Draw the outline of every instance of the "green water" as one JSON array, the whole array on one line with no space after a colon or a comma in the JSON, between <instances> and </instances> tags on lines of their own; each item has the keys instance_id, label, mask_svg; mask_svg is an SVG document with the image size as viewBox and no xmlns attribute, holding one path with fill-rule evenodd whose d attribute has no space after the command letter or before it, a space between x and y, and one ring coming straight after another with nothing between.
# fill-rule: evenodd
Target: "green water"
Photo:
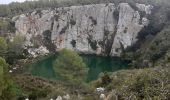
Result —
<instances>
[{"instance_id":1,"label":"green water","mask_svg":"<svg viewBox=\"0 0 170 100\"><path fill-rule=\"evenodd\" d=\"M87 81L89 81L97 79L99 74L102 72L112 72L117 71L123 69L127 69L128 67L129 61L124 61L119 58L104 57L92 55L82 55L80 56L84 59L83 60L89 69L87 77ZM58 79L60 78L56 76L58 75L55 75L53 68L53 64L55 60L58 57L56 56L52 56L45 58L38 61L28 66L27 73L29 73L33 75L49 79Z\"/></svg>"}]
</instances>

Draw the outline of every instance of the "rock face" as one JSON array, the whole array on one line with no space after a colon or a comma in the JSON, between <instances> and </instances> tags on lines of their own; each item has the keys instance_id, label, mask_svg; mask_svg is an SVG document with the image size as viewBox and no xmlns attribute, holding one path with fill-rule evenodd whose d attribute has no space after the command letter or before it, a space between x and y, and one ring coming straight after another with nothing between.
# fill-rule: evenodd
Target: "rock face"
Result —
<instances>
[{"instance_id":1,"label":"rock face","mask_svg":"<svg viewBox=\"0 0 170 100\"><path fill-rule=\"evenodd\" d=\"M146 15L151 13L152 6L148 5L140 4L136 4L134 8L127 3L122 3L117 6L111 3L108 4L99 4L80 6L74 6L54 9L52 10L41 10L43 11L38 10L31 13L21 15L13 18L16 23L15 25L18 33L25 35L27 41L25 45L28 46L32 45L33 47L35 44L35 40L38 45L45 45L49 50L50 45L54 45L56 47L55 50L58 50L64 48L74 50L78 52L92 54L107 55L116 56L120 56L122 50L127 48L128 46L132 46L137 40L137 36L139 32L143 27L148 25L149 21L146 16L140 16L140 12L145 12Z\"/></svg>"},{"instance_id":2,"label":"rock face","mask_svg":"<svg viewBox=\"0 0 170 100\"><path fill-rule=\"evenodd\" d=\"M114 40L112 47L111 54L113 56L119 56L121 54L122 50L122 49L126 49L128 46L132 46L137 40L137 38L136 38L139 32L144 26L148 25L148 21L147 18L143 17L142 19L138 11L136 11L130 7L130 5L123 3L119 5L119 18L117 26L117 30ZM148 13L147 9L146 12L147 13Z\"/></svg>"}]
</instances>

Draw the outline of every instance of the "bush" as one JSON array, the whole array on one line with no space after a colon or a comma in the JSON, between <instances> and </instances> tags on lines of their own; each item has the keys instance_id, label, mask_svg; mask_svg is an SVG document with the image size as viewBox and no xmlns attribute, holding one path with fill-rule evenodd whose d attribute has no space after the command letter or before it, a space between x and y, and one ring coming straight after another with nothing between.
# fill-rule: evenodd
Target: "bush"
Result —
<instances>
[{"instance_id":1,"label":"bush","mask_svg":"<svg viewBox=\"0 0 170 100\"><path fill-rule=\"evenodd\" d=\"M170 69L169 68L165 68L157 67L156 68L140 69L128 70L124 70L116 72L111 75L111 82L107 85L105 86L106 90L110 91L113 90L115 91L115 95L117 95L118 99L122 99L129 98L133 100L142 100L155 99L156 96L159 100L163 99L167 99L168 100L170 98L170 94L167 92L170 91L169 85L170 87L170 82L168 79L170 78L170 74L169 73ZM101 84L102 81L98 81L94 83Z\"/></svg>"},{"instance_id":2,"label":"bush","mask_svg":"<svg viewBox=\"0 0 170 100\"><path fill-rule=\"evenodd\" d=\"M9 19L6 19L0 18L0 34L6 35L3 33L12 32L14 33L16 29L15 28L15 22L13 22Z\"/></svg>"},{"instance_id":3,"label":"bush","mask_svg":"<svg viewBox=\"0 0 170 100\"><path fill-rule=\"evenodd\" d=\"M4 55L7 51L7 45L6 41L4 37L0 37L0 56Z\"/></svg>"},{"instance_id":4,"label":"bush","mask_svg":"<svg viewBox=\"0 0 170 100\"><path fill-rule=\"evenodd\" d=\"M103 73L105 74L101 77L102 83L102 85L108 85L111 81L111 80L110 76L106 73Z\"/></svg>"}]
</instances>

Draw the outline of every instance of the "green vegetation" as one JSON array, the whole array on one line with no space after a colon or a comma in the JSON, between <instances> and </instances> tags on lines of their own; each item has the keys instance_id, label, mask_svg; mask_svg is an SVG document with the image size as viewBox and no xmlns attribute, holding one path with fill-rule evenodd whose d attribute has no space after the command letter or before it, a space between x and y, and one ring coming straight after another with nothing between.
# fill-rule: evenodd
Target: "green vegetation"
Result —
<instances>
[{"instance_id":1,"label":"green vegetation","mask_svg":"<svg viewBox=\"0 0 170 100\"><path fill-rule=\"evenodd\" d=\"M39 78L26 75L20 76L16 75L18 76L16 76L13 78L17 81L14 81L22 88L22 92L21 89L17 89L18 94L19 92L18 97L18 99L24 100L22 99L28 98L32 100L39 100L39 98L43 98L47 97L47 95L51 93L52 88L50 84L50 82L49 84L47 80L47 82L44 80ZM28 84L25 84L26 83Z\"/></svg>"},{"instance_id":2,"label":"green vegetation","mask_svg":"<svg viewBox=\"0 0 170 100\"><path fill-rule=\"evenodd\" d=\"M0 18L0 35L3 34L1 35L6 35L3 33L14 32L15 32L15 23L10 20L11 19L5 18Z\"/></svg>"},{"instance_id":3,"label":"green vegetation","mask_svg":"<svg viewBox=\"0 0 170 100\"><path fill-rule=\"evenodd\" d=\"M111 82L107 85L103 85L103 81L100 79L97 81L93 83L96 87L103 86L109 91L107 96L111 95L112 99L108 99L110 100L114 100L116 98L120 99L118 100L123 100L127 98L128 98L131 100L149 100L147 99L156 100L160 100L164 99L165 100L169 100L170 98L170 93L169 95L170 87L169 89L170 83L169 79L170 77L170 72L169 74L170 69L169 68L165 68L158 67L154 68L140 69L128 70L124 70L113 73L110 77L111 78Z\"/></svg>"},{"instance_id":4,"label":"green vegetation","mask_svg":"<svg viewBox=\"0 0 170 100\"><path fill-rule=\"evenodd\" d=\"M26 53L28 53L24 50L23 46L25 39L22 35L16 35L13 37L13 41L6 41L8 40L4 37L0 37L0 56L4 57L9 64L12 64L18 59L24 58Z\"/></svg>"},{"instance_id":5,"label":"green vegetation","mask_svg":"<svg viewBox=\"0 0 170 100\"><path fill-rule=\"evenodd\" d=\"M18 56L21 52L22 54L23 48L23 44L25 40L23 36L19 35L15 35L13 39L13 41L8 41L7 43L7 41L4 37L0 37L0 54L1 56L6 54L7 55L10 53L8 52L12 52L16 54L17 55L18 53Z\"/></svg>"},{"instance_id":6,"label":"green vegetation","mask_svg":"<svg viewBox=\"0 0 170 100\"><path fill-rule=\"evenodd\" d=\"M2 19L0 21L0 29L2 34L3 31L7 31L8 29L8 27L7 29L8 25L7 21L6 21Z\"/></svg>"},{"instance_id":7,"label":"green vegetation","mask_svg":"<svg viewBox=\"0 0 170 100\"><path fill-rule=\"evenodd\" d=\"M24 58L26 53L26 50L24 53L24 49L23 45L25 41L25 37L19 34L17 35L15 35L13 39L13 41L9 41L8 44L8 48L7 52L8 52L6 55L7 62L10 64L16 63L14 62L18 59Z\"/></svg>"},{"instance_id":8,"label":"green vegetation","mask_svg":"<svg viewBox=\"0 0 170 100\"><path fill-rule=\"evenodd\" d=\"M11 79L9 78L7 65L5 60L4 59L0 57L0 99L3 100L12 100L10 99L15 98L16 94L16 92L13 87L13 83Z\"/></svg>"},{"instance_id":9,"label":"green vegetation","mask_svg":"<svg viewBox=\"0 0 170 100\"><path fill-rule=\"evenodd\" d=\"M58 95L62 96L68 94L69 94L71 99L69 100L80 100L78 99L81 95L81 99L83 97L84 99L82 100L98 100L97 95L92 91L94 90L93 88L83 87L79 88L79 85L73 87L73 85L72 85L68 82L56 80L48 80L33 76L29 75L18 75L13 78L15 79L17 84L23 89L22 93L23 94L18 97L19 100L24 100L22 99L28 98L32 100L50 100L51 98L56 99ZM91 99L85 99L87 98L93 98ZM90 94L92 95L87 95Z\"/></svg>"},{"instance_id":10,"label":"green vegetation","mask_svg":"<svg viewBox=\"0 0 170 100\"><path fill-rule=\"evenodd\" d=\"M24 42L25 41L24 36L20 35L15 35L12 42L9 43L9 48L12 52L16 52L17 54L22 52L21 48L22 50Z\"/></svg>"},{"instance_id":11,"label":"green vegetation","mask_svg":"<svg viewBox=\"0 0 170 100\"><path fill-rule=\"evenodd\" d=\"M7 49L7 43L4 37L0 37L0 56L2 56L6 53Z\"/></svg>"},{"instance_id":12,"label":"green vegetation","mask_svg":"<svg viewBox=\"0 0 170 100\"><path fill-rule=\"evenodd\" d=\"M3 77L4 71L3 70L4 68L3 67L5 64L5 60L1 58L0 59L0 87L1 85L0 90L0 96L2 93L2 91L4 87L2 86L4 85L3 80L4 78Z\"/></svg>"},{"instance_id":13,"label":"green vegetation","mask_svg":"<svg viewBox=\"0 0 170 100\"><path fill-rule=\"evenodd\" d=\"M165 27L159 34L158 32L158 36L157 34L154 40L153 40L149 46L149 48L147 52L146 50L146 55L147 53L149 57L151 62L155 63L156 61L165 56L165 55L168 51L170 48L170 35L169 37L170 29L169 30L170 26L167 26L169 27ZM147 55L144 56L147 57Z\"/></svg>"},{"instance_id":14,"label":"green vegetation","mask_svg":"<svg viewBox=\"0 0 170 100\"><path fill-rule=\"evenodd\" d=\"M147 38L141 45L137 50L136 48L137 44L133 46L135 47L133 48L134 47L130 47L131 50L127 51L125 51L125 54L121 57L126 57L132 60L133 60L132 66L136 68L149 67L147 66L152 67L153 67L163 62L158 61L161 60L165 60L166 56L169 52L170 48L170 35L169 37L170 30L169 28L170 26L168 25L166 26L159 32L153 37L153 36ZM136 51L131 49L134 48L132 49L136 49L137 52L134 52Z\"/></svg>"},{"instance_id":15,"label":"green vegetation","mask_svg":"<svg viewBox=\"0 0 170 100\"><path fill-rule=\"evenodd\" d=\"M6 16L11 17L22 13L29 12L30 12L36 9L38 11L43 8L44 9L50 8L54 9L53 8L69 6L76 5L81 5L92 4L105 3L109 3L109 2L113 3L118 4L122 2L127 2L131 4L132 5L133 5L137 2L138 3L151 4L155 6L158 6L165 5L165 7L169 7L167 6L170 5L169 0L139 0L141 1L137 0L125 0L127 1L123 0L38 0L34 1L26 1L23 3L14 2L8 5L0 5L0 16L3 17L8 17Z\"/></svg>"},{"instance_id":16,"label":"green vegetation","mask_svg":"<svg viewBox=\"0 0 170 100\"><path fill-rule=\"evenodd\" d=\"M63 79L64 80L72 83L81 84L85 79L85 77L87 73L87 68L82 59L76 52L64 49L63 48L60 52L59 50L59 55L55 63L55 67L54 67L56 74L59 74Z\"/></svg>"}]
</instances>

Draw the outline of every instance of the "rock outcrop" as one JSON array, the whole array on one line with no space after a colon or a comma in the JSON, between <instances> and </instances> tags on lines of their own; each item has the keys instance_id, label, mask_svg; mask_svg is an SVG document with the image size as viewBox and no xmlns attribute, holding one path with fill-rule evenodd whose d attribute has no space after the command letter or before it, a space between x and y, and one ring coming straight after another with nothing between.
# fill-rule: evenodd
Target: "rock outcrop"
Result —
<instances>
[{"instance_id":1,"label":"rock outcrop","mask_svg":"<svg viewBox=\"0 0 170 100\"><path fill-rule=\"evenodd\" d=\"M148 19L144 17L142 19L141 16L139 13L139 11L134 10L136 9L131 8L131 6L129 4L123 3L119 5L119 18L117 26L117 30L112 47L111 55L114 56L119 56L121 54L122 50L122 49L126 49L128 46L132 46L137 40L137 36L140 31L143 27L148 25L149 21ZM147 10L146 11L145 13L151 12Z\"/></svg>"},{"instance_id":2,"label":"rock outcrop","mask_svg":"<svg viewBox=\"0 0 170 100\"><path fill-rule=\"evenodd\" d=\"M151 10L153 7L149 5L140 4L136 4L135 7L131 6L127 3L122 3L118 5L111 3L107 4L98 4L79 6L75 6L59 8L47 10L38 10L31 13L23 14L19 16L13 18L13 21L16 21L15 25L18 33L25 35L27 41L25 45L30 47L30 45L35 46L35 39L39 46L44 45L49 49L50 45L55 45L53 46L57 47L52 49L58 50L64 48L74 50L78 52L92 54L107 55L116 56L120 56L122 50L127 48L128 46L132 46L137 40L137 36L140 31L143 27L148 25L149 21L146 16L139 14L144 11L145 15L151 14Z\"/></svg>"}]
</instances>

